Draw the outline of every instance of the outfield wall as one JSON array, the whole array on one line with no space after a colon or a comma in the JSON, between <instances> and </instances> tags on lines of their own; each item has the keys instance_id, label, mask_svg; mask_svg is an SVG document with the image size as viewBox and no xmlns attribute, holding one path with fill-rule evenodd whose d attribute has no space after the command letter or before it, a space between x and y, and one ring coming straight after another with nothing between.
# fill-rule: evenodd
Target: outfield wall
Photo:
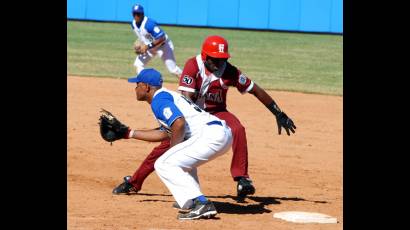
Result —
<instances>
[{"instance_id":1,"label":"outfield wall","mask_svg":"<svg viewBox=\"0 0 410 230\"><path fill-rule=\"evenodd\" d=\"M144 8L145 14L155 20L160 24L170 24L174 25L234 28L293 31L310 32L339 33L343 33L343 0L137 0L67 0L67 15L68 19L108 21L128 22L132 20L131 10L133 4L140 3Z\"/></svg>"}]
</instances>

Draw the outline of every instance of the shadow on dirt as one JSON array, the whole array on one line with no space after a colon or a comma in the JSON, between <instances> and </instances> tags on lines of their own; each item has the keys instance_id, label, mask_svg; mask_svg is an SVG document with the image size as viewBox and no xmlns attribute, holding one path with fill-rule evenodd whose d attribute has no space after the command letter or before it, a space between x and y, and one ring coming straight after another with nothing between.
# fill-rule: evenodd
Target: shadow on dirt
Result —
<instances>
[{"instance_id":1,"label":"shadow on dirt","mask_svg":"<svg viewBox=\"0 0 410 230\"><path fill-rule=\"evenodd\" d=\"M237 202L235 203L229 202L225 202L213 201L216 208L220 213L236 214L257 214L268 213L273 212L265 207L265 206L273 204L281 204L281 201L298 201L320 203L328 203L325 201L313 201L307 200L303 198L293 197L270 197L250 196L243 200L238 200L236 196L228 195L223 196L206 196L211 199L214 198L220 198L231 199ZM257 202L257 204L247 204L247 199Z\"/></svg>"},{"instance_id":2,"label":"shadow on dirt","mask_svg":"<svg viewBox=\"0 0 410 230\"><path fill-rule=\"evenodd\" d=\"M265 207L265 204L262 203L256 204L241 205L241 203L235 203L225 202L213 201L214 204L216 209L219 213L236 214L259 214L268 213L273 212Z\"/></svg>"},{"instance_id":3,"label":"shadow on dirt","mask_svg":"<svg viewBox=\"0 0 410 230\"><path fill-rule=\"evenodd\" d=\"M219 213L236 214L260 214L273 212L265 207L265 206L269 205L274 204L274 205L281 204L281 201L309 202L318 203L329 203L326 201L315 201L307 200L303 198L295 197L271 197L253 196L249 196L244 200L238 200L236 196L228 195L222 196L207 196L214 204L216 208ZM169 194L159 194L143 193L139 193L134 195L146 196L150 196L173 197ZM138 202L174 202L173 200L155 199L143 199ZM216 201L213 199L230 199L226 202ZM248 200L255 201L250 204L246 201ZM256 205L254 202L257 202Z\"/></svg>"}]
</instances>

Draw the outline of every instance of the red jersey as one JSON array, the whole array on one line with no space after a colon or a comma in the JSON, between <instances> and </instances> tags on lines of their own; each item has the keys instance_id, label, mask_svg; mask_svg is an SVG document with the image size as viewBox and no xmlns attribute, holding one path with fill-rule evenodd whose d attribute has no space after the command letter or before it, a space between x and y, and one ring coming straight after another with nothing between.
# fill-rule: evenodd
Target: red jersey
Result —
<instances>
[{"instance_id":1,"label":"red jersey","mask_svg":"<svg viewBox=\"0 0 410 230\"><path fill-rule=\"evenodd\" d=\"M226 97L229 85L237 88L239 92L243 94L250 91L253 87L254 83L248 78L237 68L228 62L224 71L221 77L217 77L206 69L200 55L190 58L186 63L180 78L178 90L195 93L196 97L196 104L206 111L211 112L223 111L226 110Z\"/></svg>"}]
</instances>

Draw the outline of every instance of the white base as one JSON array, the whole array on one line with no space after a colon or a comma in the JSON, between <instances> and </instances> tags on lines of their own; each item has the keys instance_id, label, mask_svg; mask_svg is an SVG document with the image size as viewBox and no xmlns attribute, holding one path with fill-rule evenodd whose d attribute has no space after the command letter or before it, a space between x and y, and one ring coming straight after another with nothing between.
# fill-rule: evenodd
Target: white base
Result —
<instances>
[{"instance_id":1,"label":"white base","mask_svg":"<svg viewBox=\"0 0 410 230\"><path fill-rule=\"evenodd\" d=\"M289 211L287 212L283 212L275 213L272 217L277 218L292 222L301 223L337 223L337 218L332 217L324 214L319 213L305 212L293 211Z\"/></svg>"}]
</instances>

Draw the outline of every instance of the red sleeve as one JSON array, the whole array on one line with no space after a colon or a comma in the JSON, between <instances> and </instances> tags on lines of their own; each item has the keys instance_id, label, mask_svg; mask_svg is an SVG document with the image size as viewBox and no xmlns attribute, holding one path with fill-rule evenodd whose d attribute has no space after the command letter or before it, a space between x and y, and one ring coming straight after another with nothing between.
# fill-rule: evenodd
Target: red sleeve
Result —
<instances>
[{"instance_id":1,"label":"red sleeve","mask_svg":"<svg viewBox=\"0 0 410 230\"><path fill-rule=\"evenodd\" d=\"M254 83L238 69L238 73L237 77L236 88L237 88L239 92L243 94L250 91L253 87Z\"/></svg>"},{"instance_id":2,"label":"red sleeve","mask_svg":"<svg viewBox=\"0 0 410 230\"><path fill-rule=\"evenodd\" d=\"M228 63L227 70L227 74L231 80L231 82L227 84L237 88L239 92L243 94L250 91L253 87L254 84L251 79L250 79L246 76L236 67Z\"/></svg>"},{"instance_id":3,"label":"red sleeve","mask_svg":"<svg viewBox=\"0 0 410 230\"><path fill-rule=\"evenodd\" d=\"M196 92L196 77L199 70L198 67L195 56L192 58L188 59L188 60L185 64L184 68L180 77L178 90L190 92Z\"/></svg>"}]
</instances>

